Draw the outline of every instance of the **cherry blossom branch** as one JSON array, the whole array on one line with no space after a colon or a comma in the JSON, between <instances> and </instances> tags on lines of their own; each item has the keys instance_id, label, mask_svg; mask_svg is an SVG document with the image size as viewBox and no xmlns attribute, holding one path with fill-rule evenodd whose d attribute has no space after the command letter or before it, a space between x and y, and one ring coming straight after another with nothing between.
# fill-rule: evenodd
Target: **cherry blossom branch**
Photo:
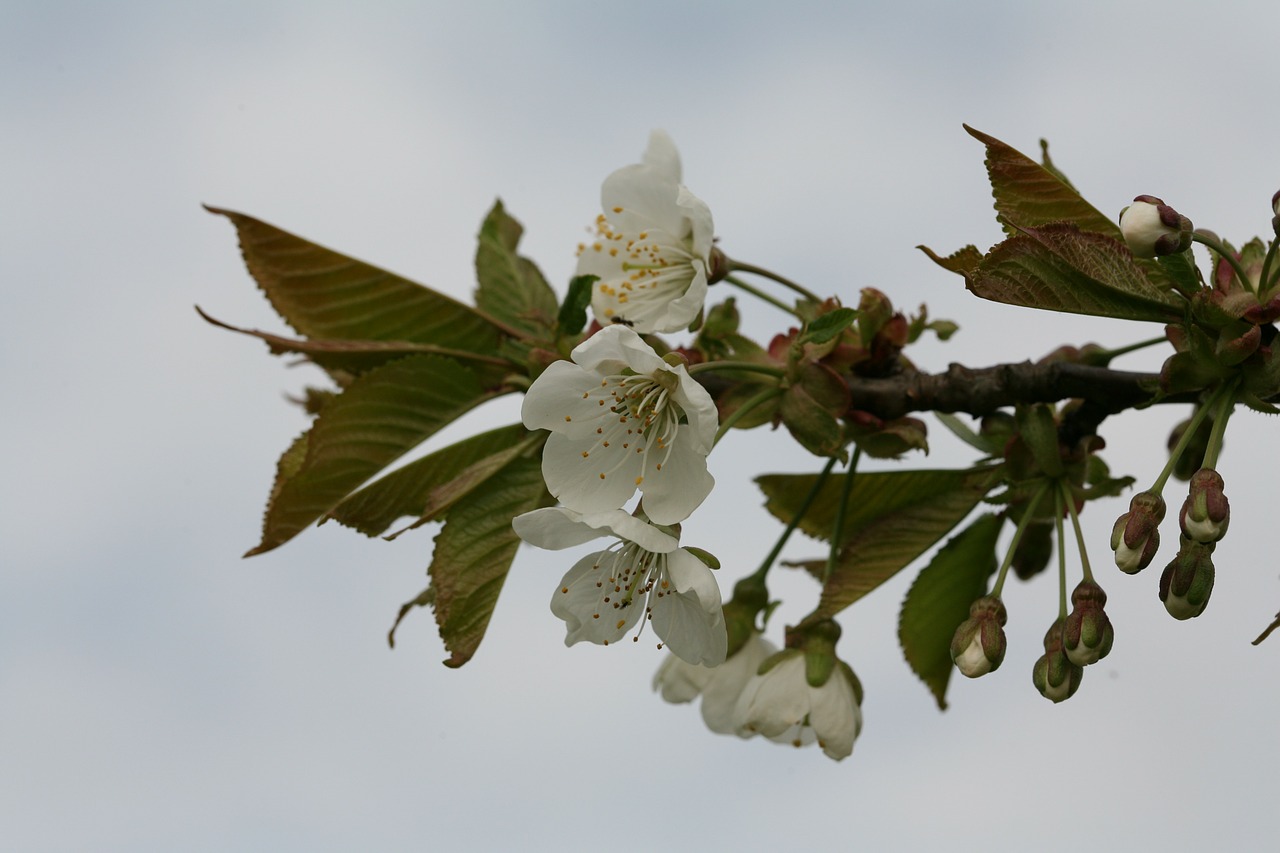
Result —
<instances>
[{"instance_id":1,"label":"cherry blossom branch","mask_svg":"<svg viewBox=\"0 0 1280 853\"><path fill-rule=\"evenodd\" d=\"M883 378L847 377L854 409L866 411L886 420L921 411L960 412L980 416L1020 403L1050 403L1073 398L1083 399L1098 424L1107 416L1150 401L1158 387L1159 375L1151 373L1131 372L1064 362L1037 364L1027 362L972 368L953 363L945 373L906 372ZM1186 396L1170 396L1161 402L1189 402Z\"/></svg>"}]
</instances>

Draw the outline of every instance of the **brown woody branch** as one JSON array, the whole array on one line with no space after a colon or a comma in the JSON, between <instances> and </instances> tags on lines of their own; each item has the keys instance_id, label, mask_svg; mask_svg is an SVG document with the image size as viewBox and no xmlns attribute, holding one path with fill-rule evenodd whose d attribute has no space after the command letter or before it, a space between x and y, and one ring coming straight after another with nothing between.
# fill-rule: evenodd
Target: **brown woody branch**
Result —
<instances>
[{"instance_id":1,"label":"brown woody branch","mask_svg":"<svg viewBox=\"0 0 1280 853\"><path fill-rule=\"evenodd\" d=\"M1119 371L1065 362L1036 364L1028 362L973 368L953 363L945 373L906 372L886 378L851 377L848 384L853 398L853 407L889 420L919 411L963 412L980 416L1019 403L1049 403L1072 398L1083 399L1110 414L1150 401L1158 387L1158 374Z\"/></svg>"},{"instance_id":2,"label":"brown woody branch","mask_svg":"<svg viewBox=\"0 0 1280 853\"><path fill-rule=\"evenodd\" d=\"M945 373L906 372L885 378L849 377L852 406L887 420L922 411L959 412L980 416L1021 403L1051 403L1067 399L1080 399L1084 403L1071 414L1068 439L1090 434L1108 416L1152 401L1158 387L1158 374L1121 371L1066 362L1038 364L1026 362L973 369L953 362ZM1187 402L1184 397L1165 397L1161 402Z\"/></svg>"}]
</instances>

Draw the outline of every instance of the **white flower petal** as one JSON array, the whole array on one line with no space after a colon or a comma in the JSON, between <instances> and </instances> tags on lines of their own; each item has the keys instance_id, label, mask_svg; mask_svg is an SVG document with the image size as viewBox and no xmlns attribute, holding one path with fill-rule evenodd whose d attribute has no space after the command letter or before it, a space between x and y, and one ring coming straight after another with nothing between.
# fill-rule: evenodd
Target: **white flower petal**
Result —
<instances>
[{"instance_id":1,"label":"white flower petal","mask_svg":"<svg viewBox=\"0 0 1280 853\"><path fill-rule=\"evenodd\" d=\"M704 666L691 664L672 654L668 654L653 678L652 687L655 691L659 691L663 700L669 703L678 704L690 702L699 695L718 670Z\"/></svg>"},{"instance_id":2,"label":"white flower petal","mask_svg":"<svg viewBox=\"0 0 1280 853\"><path fill-rule=\"evenodd\" d=\"M596 405L590 395L598 395L601 377L571 362L557 361L550 365L530 387L522 402L521 419L528 429L545 429L575 438L586 438L593 435L598 423L607 413L602 410L608 408Z\"/></svg>"},{"instance_id":3,"label":"white flower petal","mask_svg":"<svg viewBox=\"0 0 1280 853\"><path fill-rule=\"evenodd\" d=\"M626 602L625 597L615 591L609 580L615 576L617 553L605 551L588 555L575 564L563 578L553 595L551 602L552 613L566 622L567 632L565 642L567 646L583 641L606 645L618 641L634 626L644 611L643 602L634 601Z\"/></svg>"},{"instance_id":4,"label":"white flower petal","mask_svg":"<svg viewBox=\"0 0 1280 853\"><path fill-rule=\"evenodd\" d=\"M672 444L667 452L653 451L646 458L642 476L643 506L645 514L657 524L674 524L684 520L704 501L714 486L714 479L707 470L706 456L686 442L679 440Z\"/></svg>"},{"instance_id":5,"label":"white flower petal","mask_svg":"<svg viewBox=\"0 0 1280 853\"><path fill-rule=\"evenodd\" d=\"M761 663L776 651L772 643L756 632L739 650L722 664L710 671L711 677L702 689L701 714L706 725L711 731L724 734L740 734L734 712L745 685L756 673Z\"/></svg>"},{"instance_id":6,"label":"white flower petal","mask_svg":"<svg viewBox=\"0 0 1280 853\"><path fill-rule=\"evenodd\" d=\"M861 714L852 685L841 666L837 666L826 683L820 688L809 687L810 697L809 726L813 729L824 752L830 758L840 760L851 754L853 745L861 726Z\"/></svg>"},{"instance_id":7,"label":"white flower petal","mask_svg":"<svg viewBox=\"0 0 1280 853\"><path fill-rule=\"evenodd\" d=\"M609 453L603 451L588 465L582 454L585 448L594 447L591 441L576 441L554 432L548 439L543 451L542 470L548 490L565 505L580 512L600 511L605 508L619 508L628 501L637 489L636 478L639 474L643 460L638 455L620 450Z\"/></svg>"},{"instance_id":8,"label":"white flower petal","mask_svg":"<svg viewBox=\"0 0 1280 853\"><path fill-rule=\"evenodd\" d=\"M664 174L662 170L646 164L637 164L618 169L608 176L602 185L601 201L606 217L616 230L637 241L647 240L647 232L653 230L664 231L678 239L685 235L687 226L684 212L678 205L681 185Z\"/></svg>"},{"instance_id":9,"label":"white flower petal","mask_svg":"<svg viewBox=\"0 0 1280 853\"><path fill-rule=\"evenodd\" d=\"M656 129L651 132L647 146L641 162L658 170L667 179L677 183L682 180L682 171L679 153L672 139L664 130Z\"/></svg>"},{"instance_id":10,"label":"white flower petal","mask_svg":"<svg viewBox=\"0 0 1280 853\"><path fill-rule=\"evenodd\" d=\"M719 589L711 570L696 557L683 548L667 555L665 576L650 594L649 605L654 630L672 652L687 662L715 667L724 662L727 648L727 634L723 619Z\"/></svg>"},{"instance_id":11,"label":"white flower petal","mask_svg":"<svg viewBox=\"0 0 1280 853\"><path fill-rule=\"evenodd\" d=\"M633 542L650 552L664 553L676 550L679 540L621 509L587 513L580 513L564 507L536 509L516 517L511 521L515 532L525 541L540 548L558 550L582 544L609 533Z\"/></svg>"},{"instance_id":12,"label":"white flower petal","mask_svg":"<svg viewBox=\"0 0 1280 853\"><path fill-rule=\"evenodd\" d=\"M787 651L785 659L775 665L763 676L757 675L746 685L735 712L738 722L738 729L772 738L803 722L809 710L809 700L805 678L804 655L797 651Z\"/></svg>"},{"instance_id":13,"label":"white flower petal","mask_svg":"<svg viewBox=\"0 0 1280 853\"><path fill-rule=\"evenodd\" d=\"M611 326L602 329L578 345L571 354L574 362L587 370L600 374L616 374L627 368L638 374L652 375L659 371L673 369L634 331L624 326Z\"/></svg>"}]
</instances>

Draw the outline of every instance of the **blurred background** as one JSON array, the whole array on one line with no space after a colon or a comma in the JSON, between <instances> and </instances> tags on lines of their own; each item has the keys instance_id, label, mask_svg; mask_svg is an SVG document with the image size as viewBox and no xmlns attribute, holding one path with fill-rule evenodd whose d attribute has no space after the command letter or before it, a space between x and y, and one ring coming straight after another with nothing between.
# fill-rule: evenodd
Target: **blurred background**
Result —
<instances>
[{"instance_id":1,"label":"blurred background","mask_svg":"<svg viewBox=\"0 0 1280 853\"><path fill-rule=\"evenodd\" d=\"M1216 549L1217 587L1203 617L1177 624L1156 599L1159 569L1174 553L1172 525L1156 566L1133 578L1112 568L1105 541L1126 500L1092 506L1084 518L1117 640L1071 701L1055 707L1036 693L1029 674L1057 605L1051 577L1007 588L1010 648L1002 670L980 681L953 680L950 711L941 714L896 647L897 608L914 572L907 571L846 613L840 650L866 685L865 730L849 760L706 732L695 707L664 705L649 689L661 656L650 643L568 648L546 602L574 555L521 550L477 658L450 671L429 611L411 613L390 652L384 638L398 607L424 587L432 529L385 544L331 524L249 561L276 458L307 421L284 397L321 377L268 356L261 343L204 325L192 305L237 325L287 332L243 269L231 226L199 205L230 207L465 299L478 226L496 196L527 226L523 250L563 289L606 174L639 158L651 127L665 127L681 147L686 184L710 205L725 251L852 302L866 285L961 325L950 343L922 343L911 354L927 370L1037 358L1060 343L1121 345L1160 333L1154 327L1019 310L978 300L913 247L989 246L999 240L979 145L961 130L965 121L1035 156L1040 136L1083 195L1108 214L1147 192L1238 244L1270 230L1269 198L1280 185L1274 56L1280 9L1270 2L1010 3L652 3L14 2L0 2L0 302L4 413L0 418L0 835L7 850L677 850L854 847L861 849L1271 849L1277 788L1280 639L1249 645L1280 608L1280 577L1271 546L1276 425L1251 412L1233 418L1221 467L1233 509L1231 533ZM751 480L758 473L815 471L820 464L777 434L734 432L710 459L719 485L684 534L722 559L722 588L754 569L779 533ZM1165 438L1186 407L1162 407L1106 423L1107 462L1147 486L1163 465ZM773 638L812 607L816 586L779 569ZM518 415L515 398L480 410L430 443L430 449ZM923 467L965 466L973 454L935 425ZM747 331L766 339L786 318L744 300ZM1164 353L1150 350L1116 366L1154 370ZM786 555L817 556L822 546L796 536Z\"/></svg>"}]
</instances>

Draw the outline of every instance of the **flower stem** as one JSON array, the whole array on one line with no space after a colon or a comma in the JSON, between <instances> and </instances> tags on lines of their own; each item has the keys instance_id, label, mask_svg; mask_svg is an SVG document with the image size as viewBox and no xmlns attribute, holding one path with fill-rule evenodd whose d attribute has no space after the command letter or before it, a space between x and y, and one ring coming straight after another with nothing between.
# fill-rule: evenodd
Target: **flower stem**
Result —
<instances>
[{"instance_id":1,"label":"flower stem","mask_svg":"<svg viewBox=\"0 0 1280 853\"><path fill-rule=\"evenodd\" d=\"M1163 469L1150 490L1157 495L1161 494L1168 478L1174 469L1178 460L1188 445L1193 439L1201 424L1221 392L1216 392L1206 403L1195 409L1191 421L1172 451Z\"/></svg>"},{"instance_id":2,"label":"flower stem","mask_svg":"<svg viewBox=\"0 0 1280 853\"><path fill-rule=\"evenodd\" d=\"M1210 248L1230 264L1245 290L1253 293L1253 288L1246 273L1237 257L1217 240L1198 230L1193 233L1192 238L1194 242L1198 242Z\"/></svg>"},{"instance_id":3,"label":"flower stem","mask_svg":"<svg viewBox=\"0 0 1280 853\"><path fill-rule=\"evenodd\" d=\"M729 274L723 280L754 296L773 305L783 311L799 319L803 319L794 309L783 302Z\"/></svg>"},{"instance_id":4,"label":"flower stem","mask_svg":"<svg viewBox=\"0 0 1280 853\"><path fill-rule=\"evenodd\" d=\"M1059 620L1065 619L1068 615L1066 605L1066 562L1064 542L1064 531L1062 505L1062 495L1060 491L1055 494L1055 522L1058 545L1059 567Z\"/></svg>"},{"instance_id":5,"label":"flower stem","mask_svg":"<svg viewBox=\"0 0 1280 853\"><path fill-rule=\"evenodd\" d=\"M765 389L745 402L721 423L713 439L713 448L726 433L741 419L758 406L782 394L782 389L775 387Z\"/></svg>"},{"instance_id":6,"label":"flower stem","mask_svg":"<svg viewBox=\"0 0 1280 853\"><path fill-rule=\"evenodd\" d=\"M1082 565L1085 581L1093 582L1093 576L1087 554L1085 542L1075 503L1065 480L1059 480L1060 495L1071 518L1077 542L1078 550Z\"/></svg>"},{"instance_id":7,"label":"flower stem","mask_svg":"<svg viewBox=\"0 0 1280 853\"><path fill-rule=\"evenodd\" d=\"M1011 542L999 569L996 582L990 594L994 597L999 598L1017 546L1031 520L1038 505L1048 488L1047 482L1041 486L1028 505L1016 528Z\"/></svg>"},{"instance_id":8,"label":"flower stem","mask_svg":"<svg viewBox=\"0 0 1280 853\"><path fill-rule=\"evenodd\" d=\"M827 480L837 460L833 456L817 477L810 490L802 501L800 506L772 549L757 570L750 578L763 581L765 577L793 532L803 519Z\"/></svg>"},{"instance_id":9,"label":"flower stem","mask_svg":"<svg viewBox=\"0 0 1280 853\"><path fill-rule=\"evenodd\" d=\"M1268 301L1263 299L1264 296L1269 296L1273 283L1269 280L1272 278L1271 271L1276 254L1278 245L1280 245L1280 236L1276 239L1272 240L1269 246L1262 265L1259 282L1259 293L1260 301ZM1280 268L1277 268L1277 273L1280 273Z\"/></svg>"},{"instance_id":10,"label":"flower stem","mask_svg":"<svg viewBox=\"0 0 1280 853\"><path fill-rule=\"evenodd\" d=\"M1202 466L1204 468L1215 468L1219 454L1221 450L1227 421L1234 410L1234 392L1237 383L1233 382L1230 386L1224 388L1219 404L1219 411L1216 413Z\"/></svg>"},{"instance_id":11,"label":"flower stem","mask_svg":"<svg viewBox=\"0 0 1280 853\"><path fill-rule=\"evenodd\" d=\"M822 299L806 288L780 275L766 269L750 264L726 258L730 272L737 271L751 273L770 279L788 288L807 299L820 304Z\"/></svg>"},{"instance_id":12,"label":"flower stem","mask_svg":"<svg viewBox=\"0 0 1280 853\"><path fill-rule=\"evenodd\" d=\"M1108 363L1114 358L1152 346L1167 342L1167 338L1162 335L1125 346L1117 348L1106 350L1098 354L1098 358L1106 358L1104 363Z\"/></svg>"},{"instance_id":13,"label":"flower stem","mask_svg":"<svg viewBox=\"0 0 1280 853\"><path fill-rule=\"evenodd\" d=\"M785 375L785 371L779 367L751 362L726 361L711 361L690 365L687 369L691 376L706 372L717 371L738 371L760 373L780 378Z\"/></svg>"},{"instance_id":14,"label":"flower stem","mask_svg":"<svg viewBox=\"0 0 1280 853\"><path fill-rule=\"evenodd\" d=\"M861 453L861 447L856 447L846 470L845 480L841 493L840 501L837 507L831 541L831 546L826 564L824 569L822 581L824 586L831 575L837 561L842 544L841 538L847 513L847 508Z\"/></svg>"}]
</instances>

